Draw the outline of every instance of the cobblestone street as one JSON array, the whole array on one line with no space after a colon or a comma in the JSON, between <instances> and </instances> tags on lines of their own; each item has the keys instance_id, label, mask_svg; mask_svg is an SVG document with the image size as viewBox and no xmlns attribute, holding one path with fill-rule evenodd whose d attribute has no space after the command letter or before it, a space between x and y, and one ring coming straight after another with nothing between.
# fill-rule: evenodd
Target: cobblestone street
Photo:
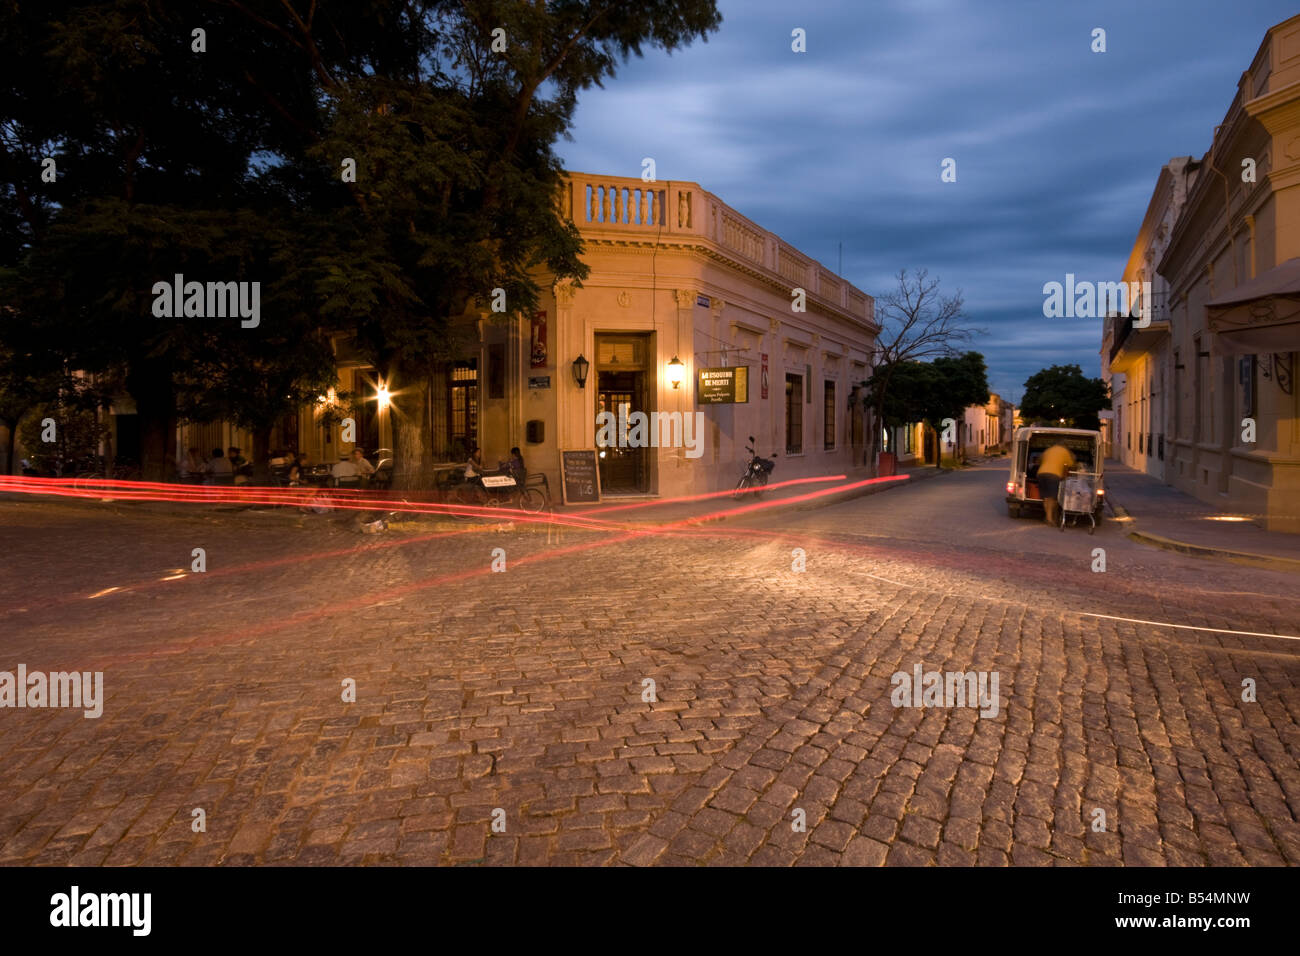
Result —
<instances>
[{"instance_id":1,"label":"cobblestone street","mask_svg":"<svg viewBox=\"0 0 1300 956\"><path fill-rule=\"evenodd\" d=\"M1008 518L1000 494L1006 466L990 464L829 507L654 533L650 524L611 532L401 528L370 538L332 517L95 515L94 506L28 502L0 504L0 600L5 608L0 671L104 671L104 715L87 720L78 709L0 709L0 864L881 864L1300 865L1300 576L1145 548L1108 520L1094 534ZM891 674L922 670L997 672L1000 708L892 706ZM206 549L206 573L189 573L193 548ZM491 571L494 548L505 549L505 573ZM1243 702L1244 679L1255 681L1257 701ZM345 680L356 682L356 703L342 700ZM204 810L206 833L191 828L195 809Z\"/></svg>"}]
</instances>

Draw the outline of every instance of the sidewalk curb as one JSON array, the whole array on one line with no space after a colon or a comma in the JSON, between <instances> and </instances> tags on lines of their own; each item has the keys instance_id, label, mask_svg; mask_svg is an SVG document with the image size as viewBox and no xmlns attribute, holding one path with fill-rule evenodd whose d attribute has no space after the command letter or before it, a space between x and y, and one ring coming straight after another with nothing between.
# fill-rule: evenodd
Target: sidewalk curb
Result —
<instances>
[{"instance_id":1,"label":"sidewalk curb","mask_svg":"<svg viewBox=\"0 0 1300 956\"><path fill-rule=\"evenodd\" d=\"M1124 507L1111 501L1111 506L1116 516L1132 521L1136 525L1125 535L1131 540L1161 549L1195 556L1221 558L1235 563L1283 571L1300 572L1300 560L1188 543L1150 532L1139 530L1136 526L1137 520Z\"/></svg>"}]
</instances>

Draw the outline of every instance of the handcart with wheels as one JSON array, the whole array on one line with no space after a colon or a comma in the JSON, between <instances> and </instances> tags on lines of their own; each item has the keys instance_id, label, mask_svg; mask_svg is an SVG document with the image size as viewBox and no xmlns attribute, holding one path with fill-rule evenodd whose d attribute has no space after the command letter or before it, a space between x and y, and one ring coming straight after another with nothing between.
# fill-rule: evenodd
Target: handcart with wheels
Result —
<instances>
[{"instance_id":1,"label":"handcart with wheels","mask_svg":"<svg viewBox=\"0 0 1300 956\"><path fill-rule=\"evenodd\" d=\"M1089 534L1094 534L1096 526L1097 495L1099 475L1084 471L1075 471L1061 481L1058 490L1059 516L1059 528L1063 531L1068 520L1071 523L1086 516L1089 522Z\"/></svg>"}]
</instances>

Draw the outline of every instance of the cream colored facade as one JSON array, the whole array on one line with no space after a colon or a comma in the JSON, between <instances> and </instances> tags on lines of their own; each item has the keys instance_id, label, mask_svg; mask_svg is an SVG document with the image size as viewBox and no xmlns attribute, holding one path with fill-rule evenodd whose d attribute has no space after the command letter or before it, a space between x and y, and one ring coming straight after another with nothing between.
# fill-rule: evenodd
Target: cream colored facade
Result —
<instances>
[{"instance_id":1,"label":"cream colored facade","mask_svg":"<svg viewBox=\"0 0 1300 956\"><path fill-rule=\"evenodd\" d=\"M553 491L559 488L560 450L595 448L597 415L603 398L609 411L622 404L619 395L631 395L632 411L704 416L698 458L685 447L643 448L636 463L601 462L604 494L678 496L733 488L748 458L747 436L754 435L759 454L778 453L773 481L844 471L862 463L865 428L855 387L867 378L877 331L872 298L692 182L656 182L573 173L568 178L563 210L582 233L590 274L581 286L548 280L541 304L547 327L546 365L533 369L529 316L483 317L483 347L502 346L509 363L504 397L480 399L484 461L502 459L513 444L521 447L530 471L545 471ZM700 404L695 393L698 370L740 366L748 369L749 401L735 404ZM572 364L580 355L592 364L585 387L577 385ZM675 356L685 367L680 388L670 385L669 366ZM542 421L543 441L527 442L527 421ZM803 290L805 311L794 311L794 290ZM549 387L528 387L538 377L549 378Z\"/></svg>"},{"instance_id":2,"label":"cream colored facade","mask_svg":"<svg viewBox=\"0 0 1300 956\"><path fill-rule=\"evenodd\" d=\"M1168 281L1156 269L1169 246L1173 232L1193 184L1202 173L1201 165L1188 156L1171 159L1162 169L1121 279L1131 288L1144 289L1143 283L1150 283L1150 300L1130 303L1129 315L1110 310L1105 320L1102 347L1102 373L1110 388L1113 415L1107 436L1112 456L1129 466L1164 480L1166 476L1167 439L1172 433L1172 403L1169 390L1173 377Z\"/></svg>"},{"instance_id":3,"label":"cream colored facade","mask_svg":"<svg viewBox=\"0 0 1300 956\"><path fill-rule=\"evenodd\" d=\"M1259 516L1268 529L1300 532L1300 392L1295 383L1300 347L1300 19L1298 15L1270 29L1247 72L1193 183L1154 271L1168 283L1169 362L1165 385L1170 403L1154 410L1168 422L1164 479L1176 487L1229 512ZM1131 376L1124 391L1151 388L1146 378L1136 386ZM1116 446L1124 444L1123 426L1116 434Z\"/></svg>"}]
</instances>

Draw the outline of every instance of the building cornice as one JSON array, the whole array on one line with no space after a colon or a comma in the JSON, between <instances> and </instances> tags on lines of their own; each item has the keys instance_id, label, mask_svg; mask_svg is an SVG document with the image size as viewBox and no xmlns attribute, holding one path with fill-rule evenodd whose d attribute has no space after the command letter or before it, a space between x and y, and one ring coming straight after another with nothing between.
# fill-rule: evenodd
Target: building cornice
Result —
<instances>
[{"instance_id":1,"label":"building cornice","mask_svg":"<svg viewBox=\"0 0 1300 956\"><path fill-rule=\"evenodd\" d=\"M583 235L584 245L622 250L638 254L673 254L704 257L761 283L787 298L794 287L786 279L764 268L755 266L732 255L709 240L696 238L685 241L648 241L624 237L608 238ZM817 306L817 312L877 335L881 329L876 323L848 311L817 293L805 289L808 306Z\"/></svg>"}]
</instances>

